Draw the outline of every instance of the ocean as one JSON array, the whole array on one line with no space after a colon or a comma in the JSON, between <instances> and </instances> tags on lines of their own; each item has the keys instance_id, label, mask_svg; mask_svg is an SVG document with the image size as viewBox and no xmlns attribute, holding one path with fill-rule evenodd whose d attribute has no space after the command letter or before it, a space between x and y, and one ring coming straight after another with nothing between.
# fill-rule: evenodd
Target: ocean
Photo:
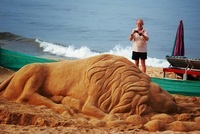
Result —
<instances>
[{"instance_id":1,"label":"ocean","mask_svg":"<svg viewBox=\"0 0 200 134\"><path fill-rule=\"evenodd\" d=\"M131 60L131 50L132 42L129 41L129 36L133 28L136 27L135 23L138 18L144 19L144 28L148 31L150 38L148 42L148 58L146 63L148 66L159 67L165 67L169 65L165 58L166 55L171 55L174 43L176 33L180 20L183 20L184 30L185 52L185 56L189 58L200 58L200 42L199 38L200 24L200 7L199 9L200 1L198 0L127 0L58 0L1 0L0 9L0 43L1 47L7 49L42 57L60 57L68 59L81 59L96 55L107 53L123 56Z\"/></svg>"}]
</instances>

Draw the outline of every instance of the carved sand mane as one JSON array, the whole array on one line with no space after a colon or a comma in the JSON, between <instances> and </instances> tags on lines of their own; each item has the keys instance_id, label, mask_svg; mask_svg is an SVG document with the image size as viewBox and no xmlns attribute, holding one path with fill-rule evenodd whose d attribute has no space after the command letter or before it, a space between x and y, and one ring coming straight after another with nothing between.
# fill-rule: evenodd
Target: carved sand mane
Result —
<instances>
[{"instance_id":1,"label":"carved sand mane","mask_svg":"<svg viewBox=\"0 0 200 134\"><path fill-rule=\"evenodd\" d=\"M79 60L68 60L54 63L40 64L30 64L23 67L7 80L3 83L0 86L1 95L6 98L21 103L28 103L34 105L44 105L60 113L67 111L70 112L71 109L75 109L84 114L99 118L103 118L110 114L115 115L119 113L130 115L142 115L154 112L162 112L166 113L171 112L176 112L177 107L173 97L165 91L161 89L159 85L152 83L149 77L143 73L131 62L127 59L123 57L105 54L106 55L101 55Z\"/></svg>"}]
</instances>

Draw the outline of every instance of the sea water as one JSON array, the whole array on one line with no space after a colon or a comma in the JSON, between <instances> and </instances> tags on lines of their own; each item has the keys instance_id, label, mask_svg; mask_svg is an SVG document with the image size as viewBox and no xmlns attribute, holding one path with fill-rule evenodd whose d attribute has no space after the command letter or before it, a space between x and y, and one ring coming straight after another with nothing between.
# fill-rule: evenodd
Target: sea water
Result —
<instances>
[{"instance_id":1,"label":"sea water","mask_svg":"<svg viewBox=\"0 0 200 134\"><path fill-rule=\"evenodd\" d=\"M200 58L200 42L199 37L200 25L200 7L199 9L200 1L198 0L127 0L58 0L60 1L52 0L0 0L0 44L2 48L4 48L20 52L32 54L37 56L52 55L60 57L80 59L105 53L120 55L125 57L131 60L131 48L132 42L129 41L129 36L133 28L136 27L135 23L138 18L142 18L144 21L144 28L148 31L150 38L148 42L148 54L147 65L157 67L165 67L170 64L165 60L165 55L171 55L174 43L176 33L180 20L183 20L184 29L185 55L189 58Z\"/></svg>"}]
</instances>

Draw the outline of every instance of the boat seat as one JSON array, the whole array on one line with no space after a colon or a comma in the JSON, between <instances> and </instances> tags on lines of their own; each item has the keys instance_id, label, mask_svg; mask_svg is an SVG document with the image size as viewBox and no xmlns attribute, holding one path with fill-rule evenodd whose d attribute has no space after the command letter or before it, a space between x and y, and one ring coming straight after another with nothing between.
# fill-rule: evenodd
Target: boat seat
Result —
<instances>
[{"instance_id":1,"label":"boat seat","mask_svg":"<svg viewBox=\"0 0 200 134\"><path fill-rule=\"evenodd\" d=\"M200 59L189 59L188 61L190 65L191 66L189 70L187 70L187 74L190 75L192 75L200 77Z\"/></svg>"},{"instance_id":2,"label":"boat seat","mask_svg":"<svg viewBox=\"0 0 200 134\"><path fill-rule=\"evenodd\" d=\"M187 78L187 70L190 66L189 62L188 61L187 57L179 56L166 56L167 61L170 63L169 67L165 68L163 68L163 78L165 78L166 71L167 72L173 72L178 75L183 75L183 79L186 80Z\"/></svg>"},{"instance_id":3,"label":"boat seat","mask_svg":"<svg viewBox=\"0 0 200 134\"><path fill-rule=\"evenodd\" d=\"M179 56L166 56L167 61L171 64L170 65L169 67L173 68L177 68L182 69L180 68L184 69L189 67L191 65L187 63L189 62L188 61L187 57Z\"/></svg>"},{"instance_id":4,"label":"boat seat","mask_svg":"<svg viewBox=\"0 0 200 134\"><path fill-rule=\"evenodd\" d=\"M192 70L195 70L200 71L200 59L189 59L188 61L190 65Z\"/></svg>"}]
</instances>

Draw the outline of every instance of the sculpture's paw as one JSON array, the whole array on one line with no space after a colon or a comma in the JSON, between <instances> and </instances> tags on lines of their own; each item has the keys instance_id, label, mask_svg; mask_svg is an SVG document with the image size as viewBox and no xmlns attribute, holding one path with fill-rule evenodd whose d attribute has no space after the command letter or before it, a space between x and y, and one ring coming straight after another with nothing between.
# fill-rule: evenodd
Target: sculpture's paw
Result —
<instances>
[{"instance_id":1,"label":"sculpture's paw","mask_svg":"<svg viewBox=\"0 0 200 134\"><path fill-rule=\"evenodd\" d=\"M107 122L108 121L112 121L121 119L119 117L113 114L106 114L104 118L102 119Z\"/></svg>"},{"instance_id":2,"label":"sculpture's paw","mask_svg":"<svg viewBox=\"0 0 200 134\"><path fill-rule=\"evenodd\" d=\"M55 112L56 110L57 112L62 114L63 116L68 117L73 117L71 116L78 112L77 110L70 107L66 106L62 104L56 104L56 106L54 108Z\"/></svg>"}]
</instances>

